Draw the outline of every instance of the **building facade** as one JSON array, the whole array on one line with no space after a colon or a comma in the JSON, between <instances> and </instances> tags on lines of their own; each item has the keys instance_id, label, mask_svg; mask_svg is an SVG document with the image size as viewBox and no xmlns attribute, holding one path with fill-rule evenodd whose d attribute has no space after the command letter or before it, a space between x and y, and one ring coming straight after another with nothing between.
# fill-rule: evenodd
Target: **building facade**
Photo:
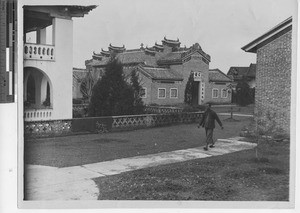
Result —
<instances>
[{"instance_id":1,"label":"building facade","mask_svg":"<svg viewBox=\"0 0 300 213\"><path fill-rule=\"evenodd\" d=\"M73 66L73 61L72 57L73 53L73 17L82 17L97 6L24 6L24 117L25 121L42 120L68 119L72 118L72 88L73 80L72 76Z\"/></svg>"},{"instance_id":2,"label":"building facade","mask_svg":"<svg viewBox=\"0 0 300 213\"><path fill-rule=\"evenodd\" d=\"M211 100L211 94L208 92L209 88L209 64L211 59L209 55L204 52L199 44L197 43L188 48L182 47L179 39L175 40L170 40L165 37L161 44L155 43L155 45L151 47L145 47L141 43L141 47L137 49L126 50L125 46L119 47L109 45L108 50L104 50L102 49L100 53L94 53L92 59L86 61L86 67L87 71L100 73L100 77L104 73L106 65L113 54L122 64L125 76L130 76L131 71L136 70L140 78L142 88L143 86L142 96L144 103L148 105L152 104L165 105L174 105L184 103L184 95L186 85L191 74L194 76L194 83L196 88L193 92L193 104L202 104Z\"/></svg>"},{"instance_id":3,"label":"building facade","mask_svg":"<svg viewBox=\"0 0 300 213\"><path fill-rule=\"evenodd\" d=\"M256 64L251 63L249 67L230 67L229 72L228 70L227 75L233 79L234 83L234 85L237 85L237 83L243 80L245 80L248 84L250 88L255 88L256 83L255 78L256 80Z\"/></svg>"},{"instance_id":4,"label":"building facade","mask_svg":"<svg viewBox=\"0 0 300 213\"><path fill-rule=\"evenodd\" d=\"M233 81L233 80L226 75L221 71L218 69L210 69L209 72L209 82L208 96L211 99L207 102L221 104L230 104L231 102L232 97L231 88Z\"/></svg>"},{"instance_id":5,"label":"building facade","mask_svg":"<svg viewBox=\"0 0 300 213\"><path fill-rule=\"evenodd\" d=\"M242 48L245 52L257 53L256 93L255 96L255 114L258 126L261 128L266 128L274 124L277 131L282 130L289 134L290 126L291 89L291 76L292 64L291 60L292 46L292 18L289 18L266 33Z\"/></svg>"}]
</instances>

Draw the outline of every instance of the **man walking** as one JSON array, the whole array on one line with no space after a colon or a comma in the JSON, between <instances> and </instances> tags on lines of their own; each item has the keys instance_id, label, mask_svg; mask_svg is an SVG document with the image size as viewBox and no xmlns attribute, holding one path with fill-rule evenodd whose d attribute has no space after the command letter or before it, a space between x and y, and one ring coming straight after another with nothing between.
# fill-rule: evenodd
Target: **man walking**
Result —
<instances>
[{"instance_id":1,"label":"man walking","mask_svg":"<svg viewBox=\"0 0 300 213\"><path fill-rule=\"evenodd\" d=\"M220 126L222 130L223 128L223 127L222 123L219 118L216 112L211 109L211 104L209 103L205 106L207 107L201 120L198 126L198 128L201 126L205 128L206 134L206 145L204 148L204 150L208 150L208 146L211 148L216 147L214 146L213 135L213 131L215 127L215 121L216 119L218 123ZM211 144L210 146L208 145Z\"/></svg>"}]
</instances>

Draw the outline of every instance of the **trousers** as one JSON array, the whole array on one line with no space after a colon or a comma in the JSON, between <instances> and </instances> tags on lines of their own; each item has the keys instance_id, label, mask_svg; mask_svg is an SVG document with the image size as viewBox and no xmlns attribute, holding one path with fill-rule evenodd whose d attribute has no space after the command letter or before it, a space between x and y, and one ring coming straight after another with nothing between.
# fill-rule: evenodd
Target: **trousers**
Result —
<instances>
[{"instance_id":1,"label":"trousers","mask_svg":"<svg viewBox=\"0 0 300 213\"><path fill-rule=\"evenodd\" d=\"M209 144L214 144L213 141L213 131L214 129L209 128L205 128L206 134L206 142L207 146Z\"/></svg>"}]
</instances>

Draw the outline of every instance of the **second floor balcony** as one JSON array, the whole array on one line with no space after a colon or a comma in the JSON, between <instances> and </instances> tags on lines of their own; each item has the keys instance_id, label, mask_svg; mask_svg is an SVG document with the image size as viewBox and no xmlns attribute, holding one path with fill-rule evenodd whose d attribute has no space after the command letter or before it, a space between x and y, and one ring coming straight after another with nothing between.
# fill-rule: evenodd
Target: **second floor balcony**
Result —
<instances>
[{"instance_id":1,"label":"second floor balcony","mask_svg":"<svg viewBox=\"0 0 300 213\"><path fill-rule=\"evenodd\" d=\"M24 59L40 60L53 61L55 60L55 48L53 45L37 44L25 43L24 46Z\"/></svg>"}]
</instances>

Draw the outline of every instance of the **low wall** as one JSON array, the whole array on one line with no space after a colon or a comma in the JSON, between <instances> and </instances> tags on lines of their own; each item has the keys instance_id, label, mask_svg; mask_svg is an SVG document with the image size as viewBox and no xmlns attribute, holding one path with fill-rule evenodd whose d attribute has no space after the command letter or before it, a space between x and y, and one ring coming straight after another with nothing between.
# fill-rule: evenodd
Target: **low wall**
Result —
<instances>
[{"instance_id":1,"label":"low wall","mask_svg":"<svg viewBox=\"0 0 300 213\"><path fill-rule=\"evenodd\" d=\"M166 114L181 113L183 110L183 108L175 107L170 107L154 106L145 106L145 111L146 113L159 114Z\"/></svg>"},{"instance_id":2,"label":"low wall","mask_svg":"<svg viewBox=\"0 0 300 213\"><path fill-rule=\"evenodd\" d=\"M25 138L47 137L56 136L77 134L90 133L101 133L117 131L131 130L143 128L148 128L158 126L163 126L182 123L193 123L198 122L204 112L195 112L191 113L162 114L152 114L134 115L118 116L96 117L75 118L71 120L58 120L38 121L24 122L24 132Z\"/></svg>"}]
</instances>

